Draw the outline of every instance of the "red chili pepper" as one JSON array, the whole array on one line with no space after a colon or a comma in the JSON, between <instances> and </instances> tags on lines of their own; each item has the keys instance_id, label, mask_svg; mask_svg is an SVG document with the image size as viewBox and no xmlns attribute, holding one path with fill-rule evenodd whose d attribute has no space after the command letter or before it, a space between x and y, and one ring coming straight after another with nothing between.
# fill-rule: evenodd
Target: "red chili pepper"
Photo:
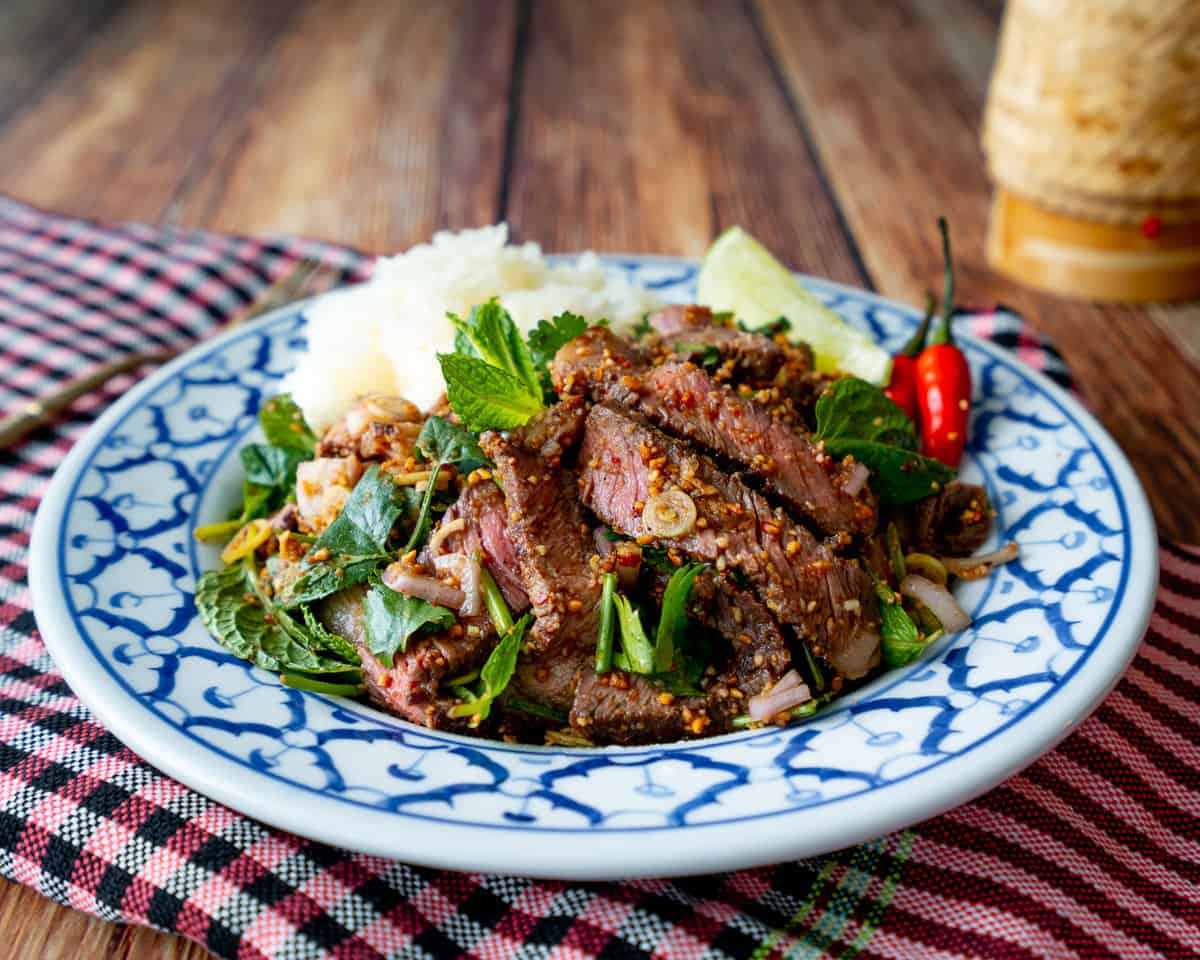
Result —
<instances>
[{"instance_id":1,"label":"red chili pepper","mask_svg":"<svg viewBox=\"0 0 1200 960\"><path fill-rule=\"evenodd\" d=\"M945 265L945 285L941 313L941 322L916 360L917 396L921 420L921 432L924 454L956 468L961 460L966 438L971 392L970 372L964 354L954 345L951 334L951 322L954 312L954 280L948 232L945 219L939 218Z\"/></svg>"},{"instance_id":2,"label":"red chili pepper","mask_svg":"<svg viewBox=\"0 0 1200 960\"><path fill-rule=\"evenodd\" d=\"M915 334L894 357L890 380L883 393L901 407L913 422L917 422L917 396L916 357L924 346L928 330L934 311L934 299L932 294L928 294L925 315Z\"/></svg>"}]
</instances>

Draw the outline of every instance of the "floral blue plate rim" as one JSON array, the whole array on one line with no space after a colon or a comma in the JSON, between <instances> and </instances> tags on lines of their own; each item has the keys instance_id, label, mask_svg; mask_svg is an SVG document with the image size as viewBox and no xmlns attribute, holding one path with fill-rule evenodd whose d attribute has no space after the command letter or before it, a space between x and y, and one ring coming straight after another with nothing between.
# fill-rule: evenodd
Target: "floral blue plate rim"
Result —
<instances>
[{"instance_id":1,"label":"floral blue plate rim","mask_svg":"<svg viewBox=\"0 0 1200 960\"><path fill-rule=\"evenodd\" d=\"M288 369L309 304L296 304L204 343L144 381L98 420L58 469L34 523L30 576L37 621L50 651L71 688L118 737L169 775L241 812L295 833L356 850L447 868L583 879L712 872L826 852L909 825L969 800L1029 763L1073 729L1109 691L1133 656L1149 618L1157 576L1156 537L1145 495L1123 453L1077 400L994 344L963 337L976 380L975 440L963 474L986 483L998 509L999 536L1022 541L1022 561L985 583L968 584L961 597L977 620L967 633L944 641L917 663L882 676L804 725L652 747L591 750L516 746L427 731L358 704L281 688L272 677L226 654L197 624L189 598L196 571L214 563L213 551L196 548L190 530L229 509L236 486L236 450L253 430L255 408ZM815 294L892 348L902 341L917 320L913 310L866 292L805 276ZM665 257L611 256L604 261L676 301L691 298L696 263Z\"/></svg>"}]
</instances>

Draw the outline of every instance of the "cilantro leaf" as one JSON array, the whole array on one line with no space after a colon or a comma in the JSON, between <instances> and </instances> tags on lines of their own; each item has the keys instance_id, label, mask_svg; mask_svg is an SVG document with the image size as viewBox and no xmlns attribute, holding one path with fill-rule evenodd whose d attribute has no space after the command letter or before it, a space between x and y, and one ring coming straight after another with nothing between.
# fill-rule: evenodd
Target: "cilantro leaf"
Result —
<instances>
[{"instance_id":1,"label":"cilantro leaf","mask_svg":"<svg viewBox=\"0 0 1200 960\"><path fill-rule=\"evenodd\" d=\"M423 630L447 629L458 622L454 612L447 608L436 606L418 598L408 596L377 582L366 595L363 605L364 622L368 647L380 662L389 667L393 665L396 653L406 651L410 637Z\"/></svg>"},{"instance_id":2,"label":"cilantro leaf","mask_svg":"<svg viewBox=\"0 0 1200 960\"><path fill-rule=\"evenodd\" d=\"M719 349L716 345L691 342L675 342L672 346L676 352L693 360L699 365L710 371L714 370L721 364L721 354Z\"/></svg>"},{"instance_id":3,"label":"cilantro leaf","mask_svg":"<svg viewBox=\"0 0 1200 960\"><path fill-rule=\"evenodd\" d=\"M885 503L902 504L928 497L955 476L955 471L939 462L916 453L917 443L915 429L907 415L876 386L855 378L845 378L834 383L817 401L815 411L817 426L814 438L824 442L826 452L837 458L851 455L871 469L871 484Z\"/></svg>"},{"instance_id":4,"label":"cilantro leaf","mask_svg":"<svg viewBox=\"0 0 1200 960\"><path fill-rule=\"evenodd\" d=\"M555 316L552 320L540 320L537 326L529 332L527 340L533 362L542 385L543 395L546 402L553 402L557 396L553 388L549 369L549 365L560 348L586 331L588 324L583 317L568 311Z\"/></svg>"},{"instance_id":5,"label":"cilantro leaf","mask_svg":"<svg viewBox=\"0 0 1200 960\"><path fill-rule=\"evenodd\" d=\"M302 413L289 394L280 394L268 400L260 410L259 418L268 443L273 446L297 451L307 454L306 459L312 456L316 447L317 439L305 421Z\"/></svg>"},{"instance_id":6,"label":"cilantro leaf","mask_svg":"<svg viewBox=\"0 0 1200 960\"><path fill-rule=\"evenodd\" d=\"M470 430L511 429L523 425L544 407L540 383L532 389L515 375L478 359L454 354L439 354L438 359L446 385L450 406Z\"/></svg>"}]
</instances>

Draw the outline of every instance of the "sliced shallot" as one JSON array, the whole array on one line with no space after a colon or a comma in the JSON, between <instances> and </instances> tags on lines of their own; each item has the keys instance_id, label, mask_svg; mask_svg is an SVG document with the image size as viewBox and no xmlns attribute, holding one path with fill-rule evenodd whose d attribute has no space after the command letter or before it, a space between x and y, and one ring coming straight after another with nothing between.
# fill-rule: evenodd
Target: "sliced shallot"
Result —
<instances>
[{"instance_id":1,"label":"sliced shallot","mask_svg":"<svg viewBox=\"0 0 1200 960\"><path fill-rule=\"evenodd\" d=\"M970 618L957 602L947 588L915 574L909 574L900 582L900 592L922 603L938 620L947 633L959 632L970 624Z\"/></svg>"},{"instance_id":2,"label":"sliced shallot","mask_svg":"<svg viewBox=\"0 0 1200 960\"><path fill-rule=\"evenodd\" d=\"M430 554L436 556L443 541L449 536L465 529L467 525L466 517L458 517L448 522L440 523L429 539L428 546Z\"/></svg>"},{"instance_id":3,"label":"sliced shallot","mask_svg":"<svg viewBox=\"0 0 1200 960\"><path fill-rule=\"evenodd\" d=\"M1018 556L1018 545L1014 542L1010 542L1004 546L987 554L963 558L944 557L940 560L948 572L965 579L978 579L989 575L995 566L1010 562Z\"/></svg>"},{"instance_id":4,"label":"sliced shallot","mask_svg":"<svg viewBox=\"0 0 1200 960\"><path fill-rule=\"evenodd\" d=\"M478 559L459 553L435 556L433 562L438 574L451 574L459 581L463 599L458 609L463 615L470 616L482 613L483 603L480 566Z\"/></svg>"},{"instance_id":5,"label":"sliced shallot","mask_svg":"<svg viewBox=\"0 0 1200 960\"><path fill-rule=\"evenodd\" d=\"M870 470L864 463L856 461L852 466L843 487L844 492L851 497L857 496L865 486L870 476Z\"/></svg>"},{"instance_id":6,"label":"sliced shallot","mask_svg":"<svg viewBox=\"0 0 1200 960\"><path fill-rule=\"evenodd\" d=\"M807 702L812 698L808 686L801 683L782 690L773 689L765 693L754 696L748 702L748 714L752 720L762 721Z\"/></svg>"},{"instance_id":7,"label":"sliced shallot","mask_svg":"<svg viewBox=\"0 0 1200 960\"><path fill-rule=\"evenodd\" d=\"M421 599L433 604L457 610L463 606L467 598L463 591L448 585L435 578L406 572L400 563L390 565L383 573L382 580L389 588L403 594Z\"/></svg>"}]
</instances>

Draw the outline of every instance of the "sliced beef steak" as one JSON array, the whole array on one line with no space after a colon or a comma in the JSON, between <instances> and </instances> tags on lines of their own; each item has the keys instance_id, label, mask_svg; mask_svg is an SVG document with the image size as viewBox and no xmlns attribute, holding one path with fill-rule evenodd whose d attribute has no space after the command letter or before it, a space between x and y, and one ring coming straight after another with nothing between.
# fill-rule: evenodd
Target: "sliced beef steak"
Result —
<instances>
[{"instance_id":1,"label":"sliced beef steak","mask_svg":"<svg viewBox=\"0 0 1200 960\"><path fill-rule=\"evenodd\" d=\"M878 656L877 616L867 577L855 562L840 557L737 478L727 474L709 459L625 411L600 403L589 412L580 453L580 498L599 518L623 535L676 548L689 557L713 563L719 571L737 570L749 580L758 596L781 622L793 625L814 651L847 676L860 676ZM642 515L650 499L671 491L682 491L696 507L696 523L673 537L648 532Z\"/></svg>"},{"instance_id":2,"label":"sliced beef steak","mask_svg":"<svg viewBox=\"0 0 1200 960\"><path fill-rule=\"evenodd\" d=\"M350 640L358 649L368 696L388 711L412 722L438 729L468 730L468 720L450 717L449 709L460 701L438 690L441 683L480 666L494 645L495 636L486 617L462 618L457 630L428 634L419 634L409 639L406 650L397 653L393 666L384 665L368 648L362 609L365 587L354 587L333 595L322 602L319 614L329 629Z\"/></svg>"},{"instance_id":3,"label":"sliced beef steak","mask_svg":"<svg viewBox=\"0 0 1200 960\"><path fill-rule=\"evenodd\" d=\"M913 527L913 545L918 550L934 554L961 557L969 556L981 547L989 535L992 519L992 509L985 488L955 481L948 484L940 492L917 503L914 510Z\"/></svg>"},{"instance_id":4,"label":"sliced beef steak","mask_svg":"<svg viewBox=\"0 0 1200 960\"><path fill-rule=\"evenodd\" d=\"M728 715L716 712L707 697L676 697L659 690L645 677L616 670L600 675L586 669L581 675L570 717L571 725L594 742L627 744L664 742L719 733L727 729Z\"/></svg>"},{"instance_id":5,"label":"sliced beef steak","mask_svg":"<svg viewBox=\"0 0 1200 960\"><path fill-rule=\"evenodd\" d=\"M853 471L850 464L825 455L819 446L752 399L716 381L704 371L690 363L673 362L648 367L640 354L605 328L593 328L558 351L551 370L557 387L564 392L585 391L596 400L615 403L635 409L672 435L692 441L724 457L743 464L792 509L804 515L827 534L869 535L877 526L878 512L875 498L866 486L852 495L845 488Z\"/></svg>"},{"instance_id":6,"label":"sliced beef steak","mask_svg":"<svg viewBox=\"0 0 1200 960\"><path fill-rule=\"evenodd\" d=\"M577 498L577 477L559 465L561 449L552 457L543 457L547 434L544 421L573 428L576 436L583 409L578 400L569 400L547 411L539 422L506 434L488 432L480 440L485 453L493 460L507 504L507 533L518 561L522 581L536 619L527 636L536 651L545 652L567 639L594 646L598 603L601 586L593 534ZM553 444L560 448L570 430L552 429Z\"/></svg>"},{"instance_id":7,"label":"sliced beef steak","mask_svg":"<svg viewBox=\"0 0 1200 960\"><path fill-rule=\"evenodd\" d=\"M770 382L792 359L790 350L767 336L738 330L718 323L709 308L693 305L671 305L650 316L647 322L660 335L662 344L678 356L694 359L714 348L722 358L733 361L735 377L760 382ZM797 350L797 358L808 355ZM794 360L789 366L796 367Z\"/></svg>"},{"instance_id":8,"label":"sliced beef steak","mask_svg":"<svg viewBox=\"0 0 1200 960\"><path fill-rule=\"evenodd\" d=\"M701 621L731 641L732 655L729 671L738 688L749 697L769 689L777 683L792 665L792 656L780 624L753 592L710 576L708 580L713 584L712 598L702 609Z\"/></svg>"},{"instance_id":9,"label":"sliced beef steak","mask_svg":"<svg viewBox=\"0 0 1200 960\"><path fill-rule=\"evenodd\" d=\"M438 543L436 552L440 555L459 553L471 558L478 553L504 595L506 601L515 614L530 606L522 581L519 559L508 535L506 502L500 490L492 481L479 481L468 484L440 520L439 529L446 529L462 520L461 530L447 535ZM433 566L433 554L426 548L419 559L427 566Z\"/></svg>"}]
</instances>

